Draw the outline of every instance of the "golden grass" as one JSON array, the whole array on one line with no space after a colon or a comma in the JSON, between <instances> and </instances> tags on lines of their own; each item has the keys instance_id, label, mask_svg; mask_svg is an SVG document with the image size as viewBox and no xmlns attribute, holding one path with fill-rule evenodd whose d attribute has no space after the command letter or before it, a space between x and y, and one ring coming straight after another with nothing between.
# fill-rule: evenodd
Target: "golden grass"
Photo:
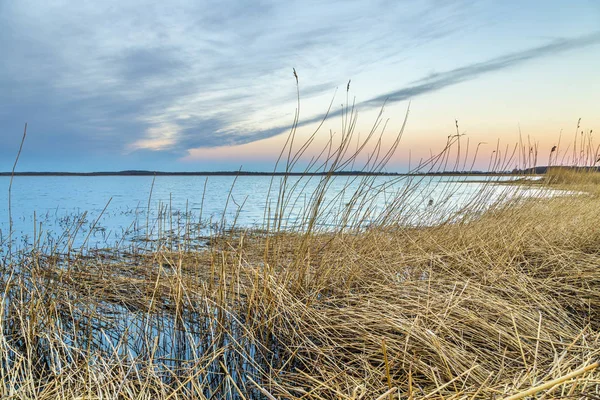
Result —
<instances>
[{"instance_id":1,"label":"golden grass","mask_svg":"<svg viewBox=\"0 0 600 400\"><path fill-rule=\"evenodd\" d=\"M331 174L321 177L297 229L284 229L286 211L303 193L301 183L283 182L273 205L267 205L264 230L220 230L205 249L191 251L184 245L151 251L43 253L39 248L28 249L3 260L0 347L0 397L15 399L253 399L434 399L519 398L536 395L540 398L600 398L600 273L600 193L596 175L568 171L568 179L559 178L552 172L535 198L508 197L491 205L484 188L466 210L431 225L398 219L411 190L422 190L420 185L397 195L388 208L371 219L374 177L362 177L359 192L341 213L339 225L325 231L317 224L328 208L324 195L332 180ZM328 148L311 166L332 173L354 163L357 153L350 150L355 111L347 109L341 142ZM457 133L439 155L420 164L432 170L447 168L451 147L461 139ZM374 172L382 169L394 150L384 151L378 141L364 170ZM295 127L288 141L286 171L290 171L311 141L292 151ZM569 196L546 196L555 184L562 188L569 181ZM509 165L510 159L494 159L494 165ZM363 221L376 221L365 228Z\"/></svg>"},{"instance_id":2,"label":"golden grass","mask_svg":"<svg viewBox=\"0 0 600 400\"><path fill-rule=\"evenodd\" d=\"M596 222L600 196L594 194L530 200L494 209L472 221L424 228L389 226L355 234L313 234L283 233L266 236L249 232L222 239L203 252L162 252L104 261L97 257L77 257L61 261L36 255L23 258L19 270L3 282L3 331L0 339L3 398L208 398L272 396L276 398L375 398L385 393L403 398L486 398L512 395L593 364L600 356L600 228ZM584 398L600 391L600 374L592 370L546 390L546 398ZM300 243L305 243L303 254L298 253Z\"/></svg>"},{"instance_id":3,"label":"golden grass","mask_svg":"<svg viewBox=\"0 0 600 400\"><path fill-rule=\"evenodd\" d=\"M600 184L600 169L596 167L594 168L577 168L551 167L545 175L545 179L550 183L556 185L573 185L581 187L584 186L588 190L595 190Z\"/></svg>"}]
</instances>

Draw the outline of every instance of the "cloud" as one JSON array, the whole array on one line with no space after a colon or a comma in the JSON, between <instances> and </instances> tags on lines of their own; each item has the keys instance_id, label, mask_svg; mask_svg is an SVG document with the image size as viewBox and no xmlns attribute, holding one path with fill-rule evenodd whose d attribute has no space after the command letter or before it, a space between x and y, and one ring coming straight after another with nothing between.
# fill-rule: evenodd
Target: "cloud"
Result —
<instances>
[{"instance_id":1,"label":"cloud","mask_svg":"<svg viewBox=\"0 0 600 400\"><path fill-rule=\"evenodd\" d=\"M179 154L190 148L242 143L274 135L294 107L294 88L290 73L292 66L300 67L312 83L303 87L304 101L332 90L339 76L350 75L378 62L378 58L399 52L384 39L394 34L399 44L430 40L420 30L444 34L451 25L446 19L449 10L461 8L462 0L442 7L436 1L424 0L409 5L381 0L373 2L357 1L310 2L270 0L249 3L241 0L192 2L180 0L170 2L120 1L66 3L60 0L45 2L25 0L0 3L0 52L3 56L0 73L0 123L5 129L0 132L5 145L18 142L17 127L29 120L32 133L30 152L41 152L51 146L56 153L71 154L98 153L121 154L143 149ZM405 24L407 33L400 35L397 29L399 23ZM422 19L418 24L411 21L415 15Z\"/></svg>"},{"instance_id":2,"label":"cloud","mask_svg":"<svg viewBox=\"0 0 600 400\"><path fill-rule=\"evenodd\" d=\"M544 45L519 52L508 54L482 62L465 66L444 72L432 74L415 82L411 85L382 94L360 103L356 106L361 110L365 110L382 107L384 105L409 100L421 95L437 91L456 84L475 79L487 74L515 67L529 61L573 50L599 44L600 40L600 31L591 34L569 39L560 39ZM308 125L321 121L325 115L323 114L301 121L300 126ZM338 110L329 114L329 118L341 115L342 111ZM291 126L282 126L281 131L287 130Z\"/></svg>"},{"instance_id":3,"label":"cloud","mask_svg":"<svg viewBox=\"0 0 600 400\"><path fill-rule=\"evenodd\" d=\"M479 77L485 74L511 68L532 60L576 49L582 48L600 43L600 31L592 34L574 38L556 40L544 45L519 52L505 55L483 62L469 65L445 72L433 74L418 81L412 86L380 95L367 101L364 105L379 104L384 101L393 102L403 101L422 94L434 91Z\"/></svg>"},{"instance_id":4,"label":"cloud","mask_svg":"<svg viewBox=\"0 0 600 400\"><path fill-rule=\"evenodd\" d=\"M81 2L21 0L0 2L0 115L0 156L12 155L18 144L23 122L29 121L30 133L26 156L81 159L84 164L89 155L101 156L109 162L126 156L137 160L155 152L174 161L191 148L242 144L270 137L288 130L295 104L295 90L290 68L295 67L301 72L304 115L314 116L302 121L304 125L320 120L319 109L304 105L325 94L329 95L340 80L358 75L386 63L395 65L418 47L455 33L474 11L475 3L469 0L450 1L420 0L415 2L346 0L329 1L263 0L249 3L243 0L215 1L185 1L109 0L101 2ZM596 35L553 42L547 45L426 77L403 88L386 93L378 89L371 99L359 105L363 109L411 98L537 58L599 42Z\"/></svg>"}]
</instances>

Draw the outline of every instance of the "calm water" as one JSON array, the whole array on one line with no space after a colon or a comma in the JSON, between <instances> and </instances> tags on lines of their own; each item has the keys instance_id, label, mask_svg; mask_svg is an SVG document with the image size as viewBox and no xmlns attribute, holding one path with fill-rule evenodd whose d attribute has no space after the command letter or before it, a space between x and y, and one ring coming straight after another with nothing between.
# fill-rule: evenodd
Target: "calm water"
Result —
<instances>
[{"instance_id":1,"label":"calm water","mask_svg":"<svg viewBox=\"0 0 600 400\"><path fill-rule=\"evenodd\" d=\"M13 241L21 246L34 241L57 243L71 235L71 245L87 245L99 247L127 242L134 238L153 238L170 233L174 236L186 235L201 237L220 226L253 227L265 227L265 208L270 206L271 216L275 213L278 189L283 178L262 176L253 177L203 176L182 177L178 176L157 176L153 184L153 177L15 177L12 190ZM359 184L364 177L335 177L324 191L318 218L320 228L352 224L351 216L362 225L377 221L377 217L398 198L393 206L397 219L410 224L430 224L445 218L469 204L485 188L485 202L489 204L507 195L513 196L517 186L493 184L511 177L417 177L409 178L387 177L367 178L366 184ZM307 214L307 206L321 181L321 177L290 177L287 186L284 225L295 227L302 225L301 217ZM8 188L10 177L0 177L0 242L6 243L9 233ZM535 195L535 189L519 189L519 195ZM488 179L492 184L483 184L481 179ZM357 213L344 213L346 209ZM199 228L192 233L193 225Z\"/></svg>"},{"instance_id":2,"label":"calm water","mask_svg":"<svg viewBox=\"0 0 600 400\"><path fill-rule=\"evenodd\" d=\"M262 228L273 219L265 219L265 206L270 206L272 215L282 177L274 178L269 202L270 177L165 177L157 177L153 185L153 177L17 177L14 181L12 195L13 240L10 249L25 249L35 240L40 250L65 254L67 249L85 245L88 250L110 246L127 251L127 246L178 246L178 238L187 237L184 244L206 245L206 236L216 229L233 226ZM216 320L220 310L200 296L203 291L190 291L192 307L185 305L178 320L172 307L158 307L153 313L113 299L100 299L92 304L76 299L69 303L70 313L57 313L64 318L57 321L64 343L76 349L87 349L95 354L115 354L138 371L145 371L147 359L154 360L153 372L161 376L166 384L175 384L171 378L179 370L197 368L199 356L209 355L216 347L231 348L207 365L198 379L208 384L214 392L206 391L205 396L224 393L221 397L231 398L219 362L234 366L231 377L240 387L248 376L259 376L259 371L296 368L276 336L248 335L244 323L245 313L236 314L236 308L229 310L223 320ZM370 178L336 177L324 191L318 191L322 178L294 178L287 182L285 215L281 220L288 229L305 228L301 216L311 214L307 209L313 195L322 193L320 212L316 215L317 229L328 230L346 226L362 228L378 221L378 216L392 209L391 220L406 224L429 225L450 218L462 208L472 209L473 204L487 206L506 197L544 195L540 190L496 183L510 178L491 178L487 185L481 177L400 179L387 177ZM8 188L10 178L0 177L0 255L6 255L9 235ZM16 266L31 259L29 252L14 252L19 255ZM13 298L21 299L23 287L15 286ZM70 329L79 314L86 318ZM169 274L168 269L158 268L158 274ZM216 324L225 327L215 335ZM152 262L144 267L156 268ZM49 286L57 285L49 278Z\"/></svg>"}]
</instances>

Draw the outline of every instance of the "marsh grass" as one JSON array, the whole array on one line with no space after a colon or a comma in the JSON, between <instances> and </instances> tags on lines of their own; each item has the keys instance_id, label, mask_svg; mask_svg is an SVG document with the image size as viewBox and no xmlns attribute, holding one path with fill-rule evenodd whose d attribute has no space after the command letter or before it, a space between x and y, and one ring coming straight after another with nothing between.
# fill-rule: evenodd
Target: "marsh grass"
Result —
<instances>
[{"instance_id":1,"label":"marsh grass","mask_svg":"<svg viewBox=\"0 0 600 400\"><path fill-rule=\"evenodd\" d=\"M551 167L544 176L547 182L556 186L562 185L565 186L572 186L587 187L585 188L592 191L600 185L600 167Z\"/></svg>"},{"instance_id":2,"label":"marsh grass","mask_svg":"<svg viewBox=\"0 0 600 400\"><path fill-rule=\"evenodd\" d=\"M132 247L100 249L44 247L39 243L4 256L1 282L0 393L4 399L215 399L219 398L354 399L466 399L532 395L527 390L546 384L537 394L541 398L597 398L600 394L600 375L594 363L600 358L600 198L595 174L574 170L559 179L553 170L532 196L522 197L522 186L508 186L499 197L492 181L472 197L468 205L435 219L427 219L428 210L451 200L461 180L424 187L422 176L405 177L401 190L392 190L392 182L379 184L374 176L335 177L334 172L357 167L360 156L367 152L362 171L381 172L401 141L402 129L390 147L383 149L381 113L366 138L358 142L354 130L357 116L353 106L346 102L341 133L307 164L307 171L323 171L327 174L273 183L262 226L253 230L236 226L236 220L213 224L202 248L190 245L190 224L176 230L163 229ZM457 170L476 163L471 160L458 128L438 154L420 162L412 172ZM295 144L298 113L279 162L290 172L312 145L314 134L301 144ZM500 167L514 164L514 157L537 158L520 148L495 153L489 164ZM435 189L443 195L420 211L411 207L413 196L427 199ZM326 196L334 179L348 179L338 196ZM572 195L554 195L556 183L569 182ZM375 198L384 193L388 199L384 208L377 207ZM316 189L306 194L307 181L316 180ZM301 214L289 215L299 201L303 205ZM343 194L358 180L358 190ZM173 226L172 221L162 220L157 226Z\"/></svg>"}]
</instances>

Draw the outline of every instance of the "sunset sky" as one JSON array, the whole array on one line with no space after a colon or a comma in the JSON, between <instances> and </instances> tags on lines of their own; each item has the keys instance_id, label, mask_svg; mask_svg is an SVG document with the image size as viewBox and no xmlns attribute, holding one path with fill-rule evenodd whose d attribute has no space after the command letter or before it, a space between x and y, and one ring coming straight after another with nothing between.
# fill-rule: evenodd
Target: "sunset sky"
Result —
<instances>
[{"instance_id":1,"label":"sunset sky","mask_svg":"<svg viewBox=\"0 0 600 400\"><path fill-rule=\"evenodd\" d=\"M388 121L383 143L389 145L402 125L410 101L410 111L402 143L386 169L405 172L410 154L412 162L442 148L458 120L463 142L482 143L477 168L485 169L499 139L502 146L515 144L520 136L538 144L544 159L562 132L564 146L572 140L579 117L582 131L600 130L600 0L552 1L388 1L302 1L284 0L256 1L144 1L132 0L82 1L0 0L0 171L10 171L19 146L24 124L28 122L28 134L17 170L24 171L99 171L145 169L168 171L272 170L297 108L294 67L299 75L300 109L299 141L312 133L333 99L332 111L306 156L316 155L332 133L340 135L342 104L346 102L346 84L351 79L349 99L357 103L358 117L355 134L365 138L386 99L383 119Z\"/></svg>"}]
</instances>

